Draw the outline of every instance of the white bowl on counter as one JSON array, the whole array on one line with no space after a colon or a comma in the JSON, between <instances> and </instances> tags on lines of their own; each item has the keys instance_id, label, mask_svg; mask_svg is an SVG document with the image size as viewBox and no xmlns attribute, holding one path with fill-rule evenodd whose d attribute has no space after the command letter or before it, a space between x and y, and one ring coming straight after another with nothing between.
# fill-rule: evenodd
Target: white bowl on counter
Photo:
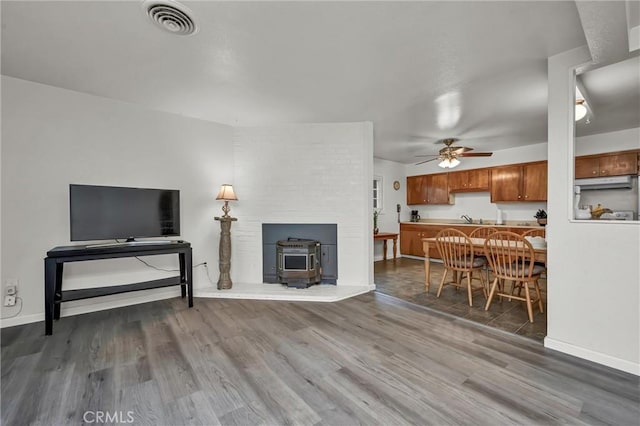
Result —
<instances>
[{"instance_id":1,"label":"white bowl on counter","mask_svg":"<svg viewBox=\"0 0 640 426\"><path fill-rule=\"evenodd\" d=\"M545 238L538 236L525 236L525 240L529 241L534 248L546 248L547 244Z\"/></svg>"}]
</instances>

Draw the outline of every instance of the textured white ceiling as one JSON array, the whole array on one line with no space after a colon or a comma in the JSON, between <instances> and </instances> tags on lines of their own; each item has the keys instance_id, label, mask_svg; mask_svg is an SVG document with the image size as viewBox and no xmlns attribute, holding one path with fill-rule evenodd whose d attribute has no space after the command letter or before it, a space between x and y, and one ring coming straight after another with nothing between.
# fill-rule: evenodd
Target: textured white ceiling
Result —
<instances>
[{"instance_id":1,"label":"textured white ceiling","mask_svg":"<svg viewBox=\"0 0 640 426\"><path fill-rule=\"evenodd\" d=\"M373 121L375 132L375 156L411 164L417 154L435 153L441 147L432 143L443 137L460 137L462 143L479 151L494 150L547 141L547 57L587 43L574 1L528 2L181 2L191 9L201 29L195 36L182 37L163 32L149 23L139 1L21 2L2 1L2 73L10 76L135 103L151 108L234 125L246 126L296 122L332 122Z\"/></svg>"}]
</instances>

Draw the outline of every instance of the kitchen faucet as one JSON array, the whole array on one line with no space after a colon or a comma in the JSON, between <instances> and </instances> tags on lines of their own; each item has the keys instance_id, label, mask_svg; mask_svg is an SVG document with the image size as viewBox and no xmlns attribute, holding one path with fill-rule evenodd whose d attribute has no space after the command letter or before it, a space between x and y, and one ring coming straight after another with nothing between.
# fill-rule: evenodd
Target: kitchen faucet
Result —
<instances>
[{"instance_id":1,"label":"kitchen faucet","mask_svg":"<svg viewBox=\"0 0 640 426\"><path fill-rule=\"evenodd\" d=\"M473 219L467 215L463 215L460 217L466 221L464 222L471 224L473 223Z\"/></svg>"}]
</instances>

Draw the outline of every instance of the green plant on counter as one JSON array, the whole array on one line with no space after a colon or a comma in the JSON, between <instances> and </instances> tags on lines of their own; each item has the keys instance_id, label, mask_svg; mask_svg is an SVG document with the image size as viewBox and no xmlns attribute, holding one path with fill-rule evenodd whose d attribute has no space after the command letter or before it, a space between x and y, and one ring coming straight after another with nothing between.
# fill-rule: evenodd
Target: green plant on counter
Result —
<instances>
[{"instance_id":1,"label":"green plant on counter","mask_svg":"<svg viewBox=\"0 0 640 426\"><path fill-rule=\"evenodd\" d=\"M544 209L539 209L534 216L534 218L539 219L545 219L547 218L547 214Z\"/></svg>"}]
</instances>

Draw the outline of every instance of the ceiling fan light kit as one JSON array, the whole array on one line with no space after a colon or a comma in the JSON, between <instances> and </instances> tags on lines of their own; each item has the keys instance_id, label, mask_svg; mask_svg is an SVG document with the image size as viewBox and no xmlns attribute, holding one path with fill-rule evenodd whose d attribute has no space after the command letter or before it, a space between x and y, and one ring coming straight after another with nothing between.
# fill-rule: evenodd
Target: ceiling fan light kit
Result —
<instances>
[{"instance_id":1,"label":"ceiling fan light kit","mask_svg":"<svg viewBox=\"0 0 640 426\"><path fill-rule=\"evenodd\" d=\"M460 161L456 158L446 158L439 163L438 166L442 168L453 168L459 165Z\"/></svg>"},{"instance_id":2,"label":"ceiling fan light kit","mask_svg":"<svg viewBox=\"0 0 640 426\"><path fill-rule=\"evenodd\" d=\"M442 168L453 168L457 166L461 163L459 158L464 157L487 157L492 155L492 152L469 153L474 149L467 147L461 147L451 146L459 139L453 138L446 138L437 142L446 145L444 148L440 149L439 154L431 156L435 157L415 164L417 165L432 161L439 160L438 166Z\"/></svg>"}]
</instances>

